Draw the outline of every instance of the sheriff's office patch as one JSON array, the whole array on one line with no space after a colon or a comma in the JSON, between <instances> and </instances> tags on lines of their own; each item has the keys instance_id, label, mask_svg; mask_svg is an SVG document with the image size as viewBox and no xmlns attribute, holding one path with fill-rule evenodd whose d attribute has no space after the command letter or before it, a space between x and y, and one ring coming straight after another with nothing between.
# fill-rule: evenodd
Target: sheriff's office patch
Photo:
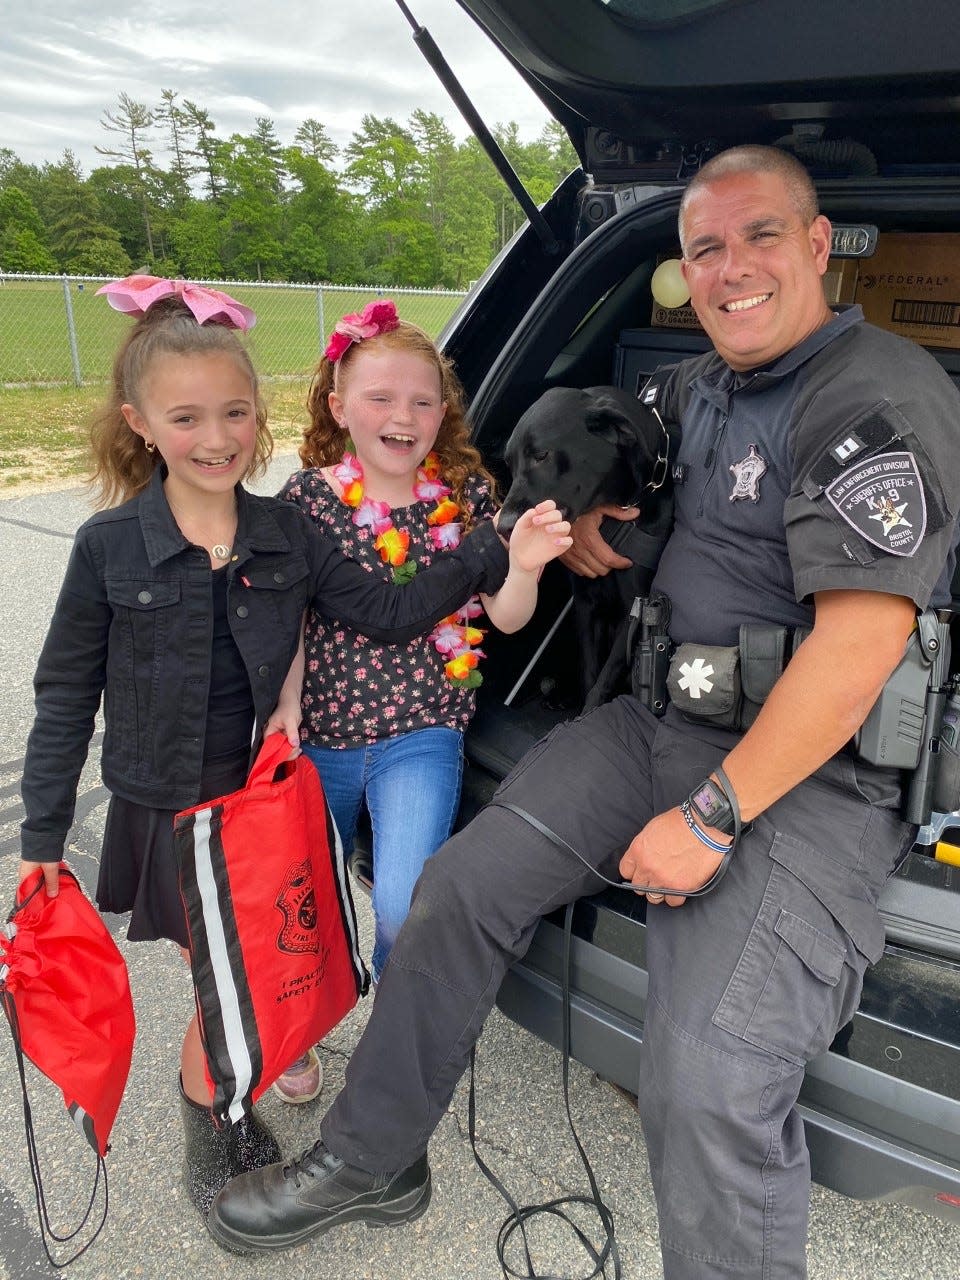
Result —
<instances>
[{"instance_id":1,"label":"sheriff's office patch","mask_svg":"<svg viewBox=\"0 0 960 1280\"><path fill-rule=\"evenodd\" d=\"M842 472L825 491L828 499L844 520L872 544L891 554L911 557L919 546L926 531L927 511L923 486L914 454L904 451L877 455Z\"/></svg>"}]
</instances>

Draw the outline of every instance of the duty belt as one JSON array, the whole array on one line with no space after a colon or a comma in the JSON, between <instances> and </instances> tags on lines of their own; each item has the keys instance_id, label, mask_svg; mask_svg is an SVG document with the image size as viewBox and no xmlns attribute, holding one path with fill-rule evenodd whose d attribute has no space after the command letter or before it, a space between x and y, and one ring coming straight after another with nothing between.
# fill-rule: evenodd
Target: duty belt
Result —
<instances>
[{"instance_id":1,"label":"duty belt","mask_svg":"<svg viewBox=\"0 0 960 1280\"><path fill-rule=\"evenodd\" d=\"M901 661L888 678L874 706L845 749L856 759L885 768L902 770L909 779L904 798L903 818L921 826L930 821L931 811L955 812L960 802L960 674L950 678L950 612L929 609L919 614ZM711 646L687 642L675 647L669 637L670 603L664 595L635 599L628 641L633 694L656 715L663 715L668 701L689 721L741 731L749 728L801 642L810 634L810 629L762 624L741 624L737 646ZM951 708L943 743L941 737L947 705Z\"/></svg>"},{"instance_id":2,"label":"duty belt","mask_svg":"<svg viewBox=\"0 0 960 1280\"><path fill-rule=\"evenodd\" d=\"M634 694L657 715L663 715L668 700L690 720L743 731L750 726L797 647L809 633L809 629L763 624L741 624L738 646L715 646L686 643L674 647L668 635L670 604L663 595L635 600L631 616L637 618L633 636L632 686Z\"/></svg>"}]
</instances>

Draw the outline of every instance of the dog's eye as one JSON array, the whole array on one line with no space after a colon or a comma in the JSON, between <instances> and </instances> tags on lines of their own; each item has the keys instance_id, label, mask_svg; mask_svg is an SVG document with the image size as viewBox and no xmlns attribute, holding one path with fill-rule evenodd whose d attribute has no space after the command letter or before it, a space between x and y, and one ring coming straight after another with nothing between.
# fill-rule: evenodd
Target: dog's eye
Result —
<instances>
[{"instance_id":1,"label":"dog's eye","mask_svg":"<svg viewBox=\"0 0 960 1280\"><path fill-rule=\"evenodd\" d=\"M536 463L542 463L549 457L549 453L547 451L532 453L532 460Z\"/></svg>"}]
</instances>

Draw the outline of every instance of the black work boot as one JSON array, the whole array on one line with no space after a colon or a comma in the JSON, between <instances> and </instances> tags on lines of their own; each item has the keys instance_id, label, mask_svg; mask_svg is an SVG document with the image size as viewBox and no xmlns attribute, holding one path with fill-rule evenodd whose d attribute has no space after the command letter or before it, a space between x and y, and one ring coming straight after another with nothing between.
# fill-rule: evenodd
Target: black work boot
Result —
<instances>
[{"instance_id":1,"label":"black work boot","mask_svg":"<svg viewBox=\"0 0 960 1280\"><path fill-rule=\"evenodd\" d=\"M210 1108L195 1102L186 1096L180 1083L181 1110L184 1130L184 1154L183 1179L188 1195L202 1217L206 1217L215 1194L233 1177L279 1160L282 1153L266 1125L253 1112L235 1124L218 1128L213 1119Z\"/></svg>"},{"instance_id":2,"label":"black work boot","mask_svg":"<svg viewBox=\"0 0 960 1280\"><path fill-rule=\"evenodd\" d=\"M238 1253L277 1250L298 1245L340 1224L358 1220L374 1226L392 1226L416 1219L427 1209L431 1195L431 1174L425 1154L407 1169L391 1174L373 1174L342 1162L319 1141L291 1164L274 1164L233 1180L216 1196L207 1219L208 1229L219 1245Z\"/></svg>"}]
</instances>

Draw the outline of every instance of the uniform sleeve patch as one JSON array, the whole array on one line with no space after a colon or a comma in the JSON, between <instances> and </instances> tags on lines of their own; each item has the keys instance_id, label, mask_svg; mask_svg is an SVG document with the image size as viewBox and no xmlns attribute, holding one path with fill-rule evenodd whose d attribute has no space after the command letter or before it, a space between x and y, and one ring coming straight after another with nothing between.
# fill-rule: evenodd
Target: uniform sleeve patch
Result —
<instances>
[{"instance_id":1,"label":"uniform sleeve patch","mask_svg":"<svg viewBox=\"0 0 960 1280\"><path fill-rule=\"evenodd\" d=\"M826 497L845 521L869 542L890 554L911 557L919 547L927 529L927 509L923 485L916 459L911 452L901 451L876 455L843 471L825 491Z\"/></svg>"}]
</instances>

